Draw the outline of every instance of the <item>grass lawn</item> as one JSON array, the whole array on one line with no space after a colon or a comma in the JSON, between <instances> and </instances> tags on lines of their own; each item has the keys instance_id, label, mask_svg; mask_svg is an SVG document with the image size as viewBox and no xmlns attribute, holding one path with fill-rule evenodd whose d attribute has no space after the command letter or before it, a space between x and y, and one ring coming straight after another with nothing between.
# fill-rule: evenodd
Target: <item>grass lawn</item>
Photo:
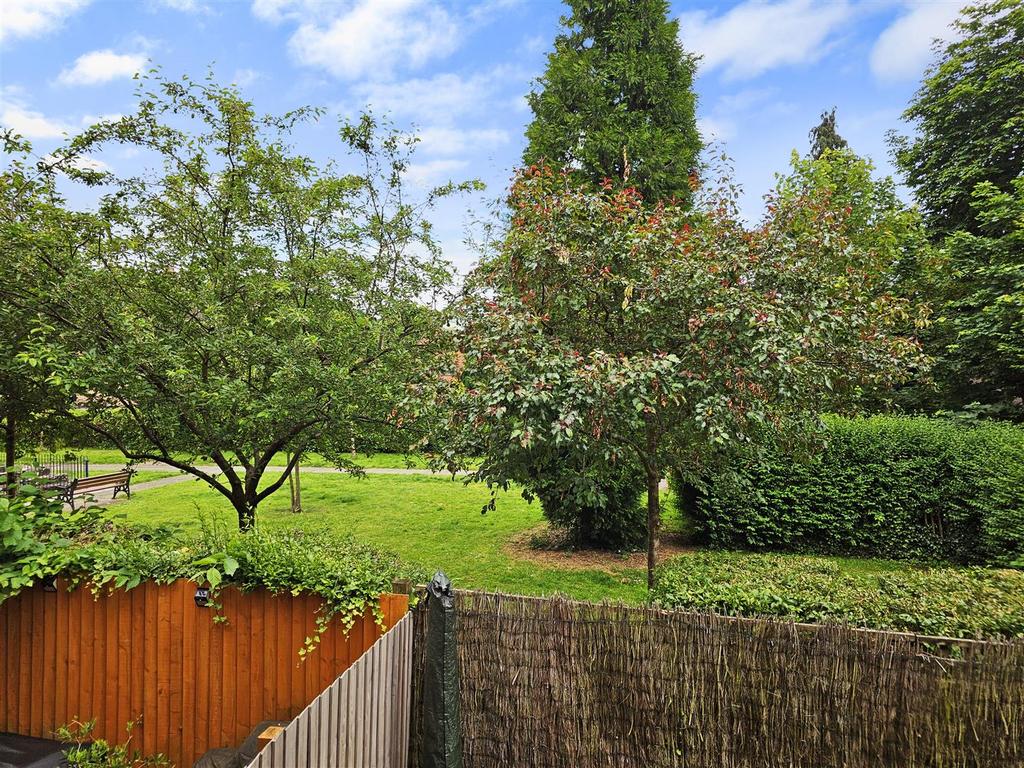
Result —
<instances>
[{"instance_id":1,"label":"grass lawn","mask_svg":"<svg viewBox=\"0 0 1024 768\"><path fill-rule=\"evenodd\" d=\"M451 577L456 586L528 594L561 593L588 600L612 599L639 602L646 598L646 574L643 568L620 563L612 556L596 567L560 566L545 559L525 560L510 550L509 543L544 523L539 504L527 504L516 491L499 494L496 510L481 516L480 509L488 498L487 488L437 477L369 475L361 479L340 475L308 474L303 479L303 514L289 512L287 491L278 492L260 507L259 520L263 526L316 528L323 525L394 552L427 575L440 568ZM195 527L203 515L235 526L234 512L224 499L201 483L187 482L136 493L131 501L117 505L116 511L134 522L157 523L176 522ZM900 563L852 558L834 558L842 569L851 573L881 572L906 567ZM667 530L681 526L672 504L665 504Z\"/></svg>"},{"instance_id":2,"label":"grass lawn","mask_svg":"<svg viewBox=\"0 0 1024 768\"><path fill-rule=\"evenodd\" d=\"M442 568L457 586L529 594L565 593L586 600L615 599L639 602L646 596L645 573L638 569L558 569L519 560L506 553L505 546L514 535L543 523L539 504L527 504L516 492L501 493L496 510L481 516L480 510L488 498L487 488L432 476L367 476L358 479L342 475L309 474L303 478L303 514L290 513L287 491L277 493L260 507L259 524L265 526L314 528L325 525L395 553L427 574ZM225 499L198 482L185 482L133 494L133 499L111 508L132 522L157 523L177 522L189 526L198 526L201 515L236 525L234 512Z\"/></svg>"},{"instance_id":3,"label":"grass lawn","mask_svg":"<svg viewBox=\"0 0 1024 768\"><path fill-rule=\"evenodd\" d=\"M139 484L172 476L177 476L181 474L178 470L137 470L132 477L132 486Z\"/></svg>"}]
</instances>

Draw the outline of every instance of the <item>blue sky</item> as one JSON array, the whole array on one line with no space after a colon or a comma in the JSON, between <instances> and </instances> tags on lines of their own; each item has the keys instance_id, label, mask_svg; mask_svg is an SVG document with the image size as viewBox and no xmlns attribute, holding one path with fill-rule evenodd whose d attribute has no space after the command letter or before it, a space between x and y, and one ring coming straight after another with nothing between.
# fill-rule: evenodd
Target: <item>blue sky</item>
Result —
<instances>
[{"instance_id":1,"label":"blue sky","mask_svg":"<svg viewBox=\"0 0 1024 768\"><path fill-rule=\"evenodd\" d=\"M202 76L210 64L222 82L236 82L262 112L281 112L307 103L328 108L330 116L296 136L297 149L320 159L342 155L335 134L336 115L354 115L368 103L403 127L417 125L423 139L408 181L422 188L451 179L480 178L488 184L488 196L500 195L521 155L524 129L531 116L523 96L544 67L563 7L553 0L348 0L332 2L305 0L0 0L0 123L29 137L41 155L97 117L129 113L133 106L133 74L149 62L161 66L166 74ZM899 117L932 57L931 40L946 36L960 0L748 0L737 2L694 1L672 3L686 48L703 56L697 83L700 125L705 139L720 141L734 161L736 178L744 188L743 211L749 220L758 219L762 195L771 187L775 173L786 169L792 149L807 151L807 133L823 109L837 106L839 131L856 151L873 159L882 173L891 173L884 133L901 127ZM437 212L438 235L450 257L463 269L474 257L462 242L470 209L482 210L484 199L453 201ZM120 172L134 172L139 160L121 149L95 159Z\"/></svg>"}]
</instances>

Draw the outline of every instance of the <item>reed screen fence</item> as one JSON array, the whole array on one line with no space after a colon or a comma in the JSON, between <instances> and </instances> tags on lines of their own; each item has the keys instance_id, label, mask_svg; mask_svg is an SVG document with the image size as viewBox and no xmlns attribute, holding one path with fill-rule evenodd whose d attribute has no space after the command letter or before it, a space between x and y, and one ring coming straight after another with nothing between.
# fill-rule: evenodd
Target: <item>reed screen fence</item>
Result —
<instances>
[{"instance_id":1,"label":"reed screen fence","mask_svg":"<svg viewBox=\"0 0 1024 768\"><path fill-rule=\"evenodd\" d=\"M937 640L833 626L816 626L552 599L460 592L457 597L457 628L465 768L595 766L717 768L761 767L812 768L1018 768L1024 764L1024 644ZM415 669L422 670L424 616L417 612ZM422 722L414 716L411 765L416 765ZM414 712L420 712L421 676L414 690Z\"/></svg>"}]
</instances>

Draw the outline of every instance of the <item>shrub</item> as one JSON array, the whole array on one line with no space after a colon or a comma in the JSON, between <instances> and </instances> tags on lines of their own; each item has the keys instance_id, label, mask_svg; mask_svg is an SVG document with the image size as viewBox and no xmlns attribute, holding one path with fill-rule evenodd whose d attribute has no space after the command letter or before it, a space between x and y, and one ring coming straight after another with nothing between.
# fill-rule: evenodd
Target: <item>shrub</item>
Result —
<instances>
[{"instance_id":1,"label":"shrub","mask_svg":"<svg viewBox=\"0 0 1024 768\"><path fill-rule=\"evenodd\" d=\"M83 552L80 548L69 546L73 539L91 540L103 533L104 525L101 510L88 506L66 512L56 491L43 489L32 484L35 479L29 472L21 478L27 482L18 487L18 493L12 498L0 492L0 601L43 578L53 574L78 569Z\"/></svg>"},{"instance_id":2,"label":"shrub","mask_svg":"<svg viewBox=\"0 0 1024 768\"><path fill-rule=\"evenodd\" d=\"M138 750L129 749L135 722L129 723L126 728L127 736L125 743L113 745L102 739L97 739L92 736L96 723L94 719L84 723L77 721L61 726L55 734L60 741L69 745L63 752L65 764L71 768L173 768L171 762L162 754L145 756Z\"/></svg>"},{"instance_id":3,"label":"shrub","mask_svg":"<svg viewBox=\"0 0 1024 768\"><path fill-rule=\"evenodd\" d=\"M629 550L639 548L646 540L646 513L639 500L645 489L645 479L642 471L630 465L607 466L601 465L582 470L571 468L569 463L557 460L535 468L534 477L526 484L527 495L539 498L545 516L552 526L563 532L574 545L588 545L615 550Z\"/></svg>"},{"instance_id":4,"label":"shrub","mask_svg":"<svg viewBox=\"0 0 1024 768\"><path fill-rule=\"evenodd\" d=\"M714 546L875 556L902 559L937 559L963 564L1011 564L1024 554L1024 428L992 422L969 424L939 419L880 417L861 419L828 418L826 445L809 461L801 461L783 450L767 451L755 459L709 478L697 501L680 511L691 516L698 539Z\"/></svg>"},{"instance_id":5,"label":"shrub","mask_svg":"<svg viewBox=\"0 0 1024 768\"><path fill-rule=\"evenodd\" d=\"M839 622L870 628L963 638L1024 637L1024 574L1018 571L977 568L907 566L899 570L875 570L848 567L838 561L817 557L745 554L730 552L705 552L675 557L659 567L652 598L663 607L701 610L741 616L775 616L802 622Z\"/></svg>"}]
</instances>

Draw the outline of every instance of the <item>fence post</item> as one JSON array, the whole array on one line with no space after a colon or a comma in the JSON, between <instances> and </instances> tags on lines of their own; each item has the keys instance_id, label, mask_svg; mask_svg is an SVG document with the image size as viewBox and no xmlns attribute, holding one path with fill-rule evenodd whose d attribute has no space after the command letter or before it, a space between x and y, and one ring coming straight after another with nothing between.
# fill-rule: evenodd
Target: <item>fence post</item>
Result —
<instances>
[{"instance_id":1,"label":"fence post","mask_svg":"<svg viewBox=\"0 0 1024 768\"><path fill-rule=\"evenodd\" d=\"M427 588L427 626L425 672L422 712L422 751L421 768L462 768L462 745L459 695L460 690L455 628L455 601L451 583L443 572L438 571Z\"/></svg>"}]
</instances>

